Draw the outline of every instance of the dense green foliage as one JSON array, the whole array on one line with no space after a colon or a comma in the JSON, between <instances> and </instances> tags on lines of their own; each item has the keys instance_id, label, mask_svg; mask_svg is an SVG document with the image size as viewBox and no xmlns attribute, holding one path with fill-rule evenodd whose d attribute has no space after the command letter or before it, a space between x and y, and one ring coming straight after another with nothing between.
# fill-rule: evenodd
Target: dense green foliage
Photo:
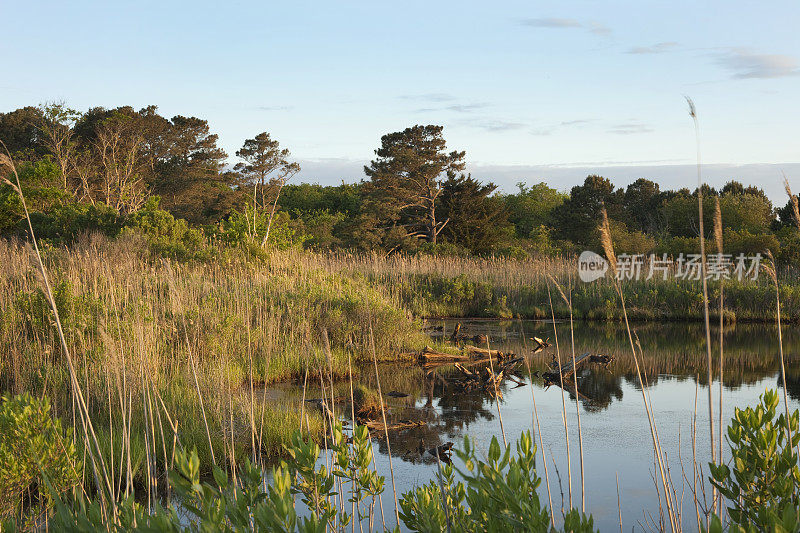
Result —
<instances>
[{"instance_id":1,"label":"dense green foliage","mask_svg":"<svg viewBox=\"0 0 800 533\"><path fill-rule=\"evenodd\" d=\"M356 426L351 440L346 438L339 423L332 428L328 447L334 459L330 469L319 463L321 448L296 433L287 447L288 459L271 471L269 486L264 481L265 473L247 459L233 480L224 470L214 467L213 481L201 479L198 453L178 450L174 467L169 474L169 483L175 497L166 508L157 502L150 510L130 497L118 502L111 513L100 498L89 498L79 492L70 497L57 497L53 525L59 531L85 532L111 529L130 531L253 531L316 532L349 530L354 520L370 531L376 529L376 504L385 487L385 478L372 469L372 443L366 427ZM445 465L439 479L406 494L400 502L402 526L411 531L505 531L509 528L533 532L554 531L548 509L540 504L536 489L540 482L535 469L535 451L530 434L526 432L517 443L517 455L512 457L510 445L503 452L495 438L492 442L486 462L477 459L473 445L465 439L464 449L456 452L467 470L459 473L464 480L456 481L453 466ZM595 532L592 518L572 509L563 519L563 532ZM302 513L296 504L297 496L309 513Z\"/></svg>"},{"instance_id":2,"label":"dense green foliage","mask_svg":"<svg viewBox=\"0 0 800 533\"><path fill-rule=\"evenodd\" d=\"M699 248L696 190L661 190L656 182L641 178L621 189L606 178L592 174L566 194L541 183L519 183L515 193L499 193L492 182L483 183L462 172L467 161L465 152L448 150L441 125L416 126L382 136L375 158L365 169L366 180L346 175L341 186L287 183L300 168L266 131L248 139L236 153L237 161L229 162L206 121L195 117L164 118L154 105L138 110L125 106L113 109L95 108L81 113L59 104L0 113L0 136L18 163L21 181L40 236L62 242L89 230L114 236L126 227L138 227L137 211L148 211L141 229L153 231L154 248L176 258L202 258L198 244L203 236L218 237L229 244L264 248L267 238L279 247L303 246L317 250L339 250L517 257L568 254L587 248L599 250L597 228L601 206L607 209L617 252L666 254L695 253ZM751 254L771 250L783 264L800 260L800 242L790 203L776 210L761 189L731 180L719 191L704 185L704 225L711 236L715 200L720 202L726 252ZM21 204L10 187L0 185L0 235L25 234Z\"/></svg>"},{"instance_id":3,"label":"dense green foliage","mask_svg":"<svg viewBox=\"0 0 800 533\"><path fill-rule=\"evenodd\" d=\"M55 498L78 485L81 469L72 440L65 437L60 420L52 418L48 398L36 399L26 393L15 397L3 397L0 406L0 520L16 517L21 517L23 523L31 525L51 506Z\"/></svg>"},{"instance_id":4,"label":"dense green foliage","mask_svg":"<svg viewBox=\"0 0 800 533\"><path fill-rule=\"evenodd\" d=\"M516 442L516 455L512 455L511 445L501 448L496 437L492 438L485 461L477 458L474 446L465 436L463 449L455 452L460 461L464 463L464 470L448 465L442 466L439 478L404 495L400 502L402 521L412 531L443 531L466 532L491 531L523 531L538 532L551 530L550 512L540 501L537 489L541 482L535 467L536 448L533 444L530 432L524 432ZM573 509L564 516L564 531L578 533L595 531L592 518ZM456 480L456 471L462 479Z\"/></svg>"},{"instance_id":5,"label":"dense green foliage","mask_svg":"<svg viewBox=\"0 0 800 533\"><path fill-rule=\"evenodd\" d=\"M709 464L712 483L730 503L727 510L733 524L741 527L745 530L772 531L796 531L800 525L800 468L798 464L797 447L800 439L797 410L791 413L788 420L785 413L777 415L779 397L776 391L767 390L760 398L761 402L755 408L737 409L727 431L727 436L731 451L731 463L718 465Z\"/></svg>"}]
</instances>

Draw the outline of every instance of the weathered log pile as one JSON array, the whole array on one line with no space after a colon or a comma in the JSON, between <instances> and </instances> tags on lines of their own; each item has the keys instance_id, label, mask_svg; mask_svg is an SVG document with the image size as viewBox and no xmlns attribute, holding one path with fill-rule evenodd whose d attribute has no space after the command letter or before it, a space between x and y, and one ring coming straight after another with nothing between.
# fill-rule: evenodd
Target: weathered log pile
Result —
<instances>
[{"instance_id":1,"label":"weathered log pile","mask_svg":"<svg viewBox=\"0 0 800 533\"><path fill-rule=\"evenodd\" d=\"M522 359L523 358L516 358L499 364L494 372L491 367L487 366L472 370L457 362L453 366L460 372L454 377L450 377L447 384L457 386L465 390L483 390L493 395L497 394L498 396L502 397L500 386L505 379L509 379L513 381L519 386L526 384L516 378L511 374ZM486 361L481 361L478 363L483 363Z\"/></svg>"},{"instance_id":2,"label":"weathered log pile","mask_svg":"<svg viewBox=\"0 0 800 533\"><path fill-rule=\"evenodd\" d=\"M384 424L383 419L371 419L369 420L358 420L358 423L366 426L371 433L375 432L394 431L403 430L426 425L426 422L422 420L416 420L404 419Z\"/></svg>"},{"instance_id":3,"label":"weathered log pile","mask_svg":"<svg viewBox=\"0 0 800 533\"><path fill-rule=\"evenodd\" d=\"M459 353L453 353L439 352L428 346L416 355L417 361L424 365L445 364L460 361L467 361L477 359L490 358L500 360L506 360L514 358L515 354L511 352L503 352L499 350L494 350L486 348L481 348L471 345L465 345Z\"/></svg>"}]
</instances>

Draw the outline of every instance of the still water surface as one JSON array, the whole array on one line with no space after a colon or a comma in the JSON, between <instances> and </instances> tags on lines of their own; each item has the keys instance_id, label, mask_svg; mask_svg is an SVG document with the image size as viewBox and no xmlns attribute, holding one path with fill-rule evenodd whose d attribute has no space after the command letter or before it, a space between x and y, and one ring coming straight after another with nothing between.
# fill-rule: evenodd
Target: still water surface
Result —
<instances>
[{"instance_id":1,"label":"still water surface","mask_svg":"<svg viewBox=\"0 0 800 533\"><path fill-rule=\"evenodd\" d=\"M615 360L607 367L591 365L577 373L584 456L585 505L601 531L620 530L616 480L618 475L623 530L639 529L648 522L647 515L658 516L652 440L626 331L620 323L575 323L574 328L575 353L608 354ZM496 399L483 392L467 392L445 383L454 370L451 366L424 369L418 365L384 365L380 366L382 390L408 393L408 398L386 398L392 419L425 420L424 426L389 433L398 496L436 476L435 460L424 460L417 451L422 438L427 447L450 441L460 445L465 435L472 438L482 456L494 435L502 439ZM696 406L698 463L705 465L709 459L708 402L704 330L700 324L672 323L632 325L644 351L640 366L645 374L661 445L668 457L674 483L681 488L681 458L691 480L692 450L691 430ZM535 399L548 466L555 515L569 506L570 469L567 460L561 389L527 373L523 364L517 378L525 385L506 380L501 387L500 412L508 441L513 442L522 431L531 430L538 446L540 436L533 431L533 403ZM780 387L776 327L762 324L735 324L724 328L723 418L726 426L736 406L753 405L765 388ZM550 321L462 321L462 334L487 334L492 348L529 356L533 372L543 371L556 353L556 337L563 359L572 356L570 328L564 321L556 324L557 338ZM800 336L793 325L783 330L790 409L800 405ZM575 395L564 393L570 442L572 505L581 507L578 435ZM395 525L386 441L381 436L374 439L377 469L386 477L385 510L387 526ZM683 522L688 531L696 528L694 505L688 485L683 500ZM426 327L444 326L434 334L448 336L457 322L448 320L428 320ZM553 346L532 355L532 336L549 339ZM364 368L357 379L368 386L375 387L374 368ZM542 456L537 456L537 469L542 478L541 501L547 503ZM712 331L715 375L719 356L719 329ZM718 420L719 382L713 385L714 418ZM337 399L350 397L346 386L336 391Z\"/></svg>"}]
</instances>

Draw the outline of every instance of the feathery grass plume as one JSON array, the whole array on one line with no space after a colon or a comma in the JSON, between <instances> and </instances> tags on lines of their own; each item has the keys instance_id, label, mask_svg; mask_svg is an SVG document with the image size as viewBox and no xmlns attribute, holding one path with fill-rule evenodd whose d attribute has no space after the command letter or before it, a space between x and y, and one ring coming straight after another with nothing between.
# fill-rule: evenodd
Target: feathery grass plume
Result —
<instances>
[{"instance_id":1,"label":"feathery grass plume","mask_svg":"<svg viewBox=\"0 0 800 533\"><path fill-rule=\"evenodd\" d=\"M3 153L0 153L0 171L6 171L10 173L15 173L15 167L12 161L9 156ZM5 184L9 186L13 189L19 193L18 187L4 175L0 175L0 181Z\"/></svg>"},{"instance_id":2,"label":"feathery grass plume","mask_svg":"<svg viewBox=\"0 0 800 533\"><path fill-rule=\"evenodd\" d=\"M714 236L718 254L722 254L723 250L722 228L722 224L721 211L720 206L719 197L715 197L714 229Z\"/></svg>"},{"instance_id":3,"label":"feathery grass plume","mask_svg":"<svg viewBox=\"0 0 800 533\"><path fill-rule=\"evenodd\" d=\"M798 197L792 193L788 180L784 174L784 187L787 194L792 204L793 218L798 229L800 230L800 210L798 206Z\"/></svg>"},{"instance_id":4,"label":"feathery grass plume","mask_svg":"<svg viewBox=\"0 0 800 533\"><path fill-rule=\"evenodd\" d=\"M723 427L723 380L724 358L724 333L723 329L724 321L724 278L720 276L719 289L719 374L719 404L718 421L721 432ZM722 221L719 197L715 197L714 228L714 235L718 256L719 264L722 265L723 251ZM720 463L722 463L723 449L723 440L720 434L718 441L718 448ZM718 511L722 513L721 498Z\"/></svg>"},{"instance_id":5,"label":"feathery grass plume","mask_svg":"<svg viewBox=\"0 0 800 533\"><path fill-rule=\"evenodd\" d=\"M616 278L617 274L617 265L616 256L614 252L609 222L605 205L601 207L602 221L599 229L600 231L600 238L603 249L610 266L613 277Z\"/></svg>"}]
</instances>

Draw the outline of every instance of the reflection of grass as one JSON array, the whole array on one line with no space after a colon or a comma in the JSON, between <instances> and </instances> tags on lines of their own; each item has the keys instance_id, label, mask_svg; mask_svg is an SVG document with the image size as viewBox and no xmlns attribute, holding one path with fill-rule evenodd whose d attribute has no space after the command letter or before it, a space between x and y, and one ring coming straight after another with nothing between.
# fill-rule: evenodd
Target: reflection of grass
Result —
<instances>
[{"instance_id":1,"label":"reflection of grass","mask_svg":"<svg viewBox=\"0 0 800 533\"><path fill-rule=\"evenodd\" d=\"M642 370L652 382L660 373L691 377L699 376L704 381L707 373L702 323L665 323L645 322L635 324L634 328L641 339L643 353L640 360ZM732 388L749 383L755 383L777 371L777 337L772 333L773 327L756 324L737 323L724 326L724 346L725 385ZM608 354L615 358L609 369L614 375L631 376L635 371L625 331L617 323L595 322L576 322L575 327L576 354L587 352ZM466 333L487 332L492 339L493 347L518 353L526 353L519 335L520 322L516 321L461 321ZM800 354L800 333L787 328L784 332L784 347L789 361L795 360ZM552 337L552 324L548 322L525 322L524 327L526 336ZM555 348L549 348L531 357L532 370L542 370L551 359ZM559 337L568 338L569 323L557 324ZM791 382L792 368L798 366L789 364L787 380ZM712 341L718 340L718 333L713 333Z\"/></svg>"}]
</instances>

